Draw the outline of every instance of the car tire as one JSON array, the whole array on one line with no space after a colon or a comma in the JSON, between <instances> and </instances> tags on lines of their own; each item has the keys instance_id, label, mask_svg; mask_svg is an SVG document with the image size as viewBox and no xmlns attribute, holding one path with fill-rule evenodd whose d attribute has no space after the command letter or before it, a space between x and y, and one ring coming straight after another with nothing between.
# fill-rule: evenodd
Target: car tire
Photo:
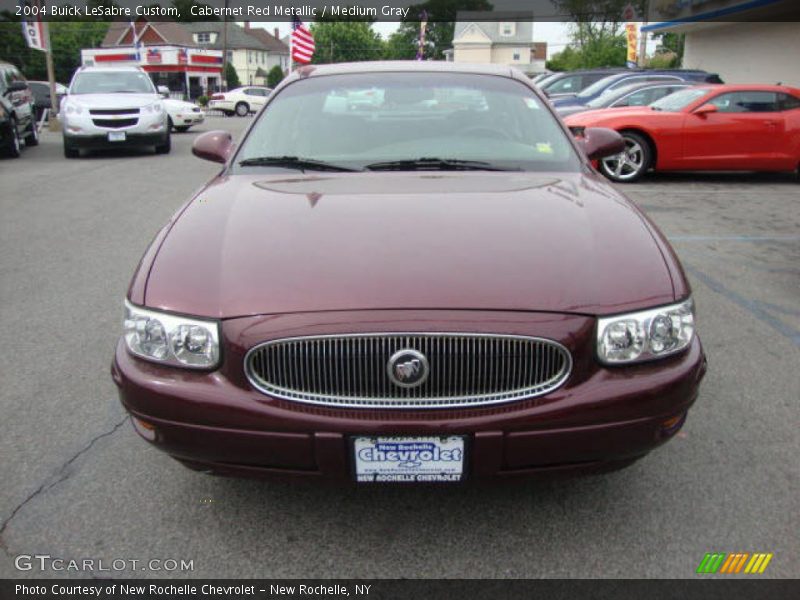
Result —
<instances>
[{"instance_id":1,"label":"car tire","mask_svg":"<svg viewBox=\"0 0 800 600\"><path fill-rule=\"evenodd\" d=\"M72 159L79 157L79 150L68 142L66 138L64 138L63 143L63 150L65 158Z\"/></svg>"},{"instance_id":2,"label":"car tire","mask_svg":"<svg viewBox=\"0 0 800 600\"><path fill-rule=\"evenodd\" d=\"M235 111L236 115L242 117L246 117L250 113L250 109L249 105L245 102L238 102L235 107Z\"/></svg>"},{"instance_id":3,"label":"car tire","mask_svg":"<svg viewBox=\"0 0 800 600\"><path fill-rule=\"evenodd\" d=\"M623 131L621 133L627 149L618 155L606 157L599 161L599 169L603 175L615 182L628 183L638 180L649 170L653 161L653 150L649 141L643 136L635 132Z\"/></svg>"},{"instance_id":4,"label":"car tire","mask_svg":"<svg viewBox=\"0 0 800 600\"><path fill-rule=\"evenodd\" d=\"M15 117L11 117L9 123L10 133L6 147L3 150L5 155L12 158L18 158L21 153L21 143Z\"/></svg>"},{"instance_id":5,"label":"car tire","mask_svg":"<svg viewBox=\"0 0 800 600\"><path fill-rule=\"evenodd\" d=\"M26 137L24 138L26 147L31 147L39 145L39 134L37 125L36 121L32 121L30 127L30 131Z\"/></svg>"},{"instance_id":6,"label":"car tire","mask_svg":"<svg viewBox=\"0 0 800 600\"><path fill-rule=\"evenodd\" d=\"M174 127L173 121L172 121L171 117L168 117L168 130L170 130L171 131Z\"/></svg>"},{"instance_id":7,"label":"car tire","mask_svg":"<svg viewBox=\"0 0 800 600\"><path fill-rule=\"evenodd\" d=\"M183 133L189 130L189 126L177 126L174 128L176 132Z\"/></svg>"},{"instance_id":8,"label":"car tire","mask_svg":"<svg viewBox=\"0 0 800 600\"><path fill-rule=\"evenodd\" d=\"M168 131L165 143L156 146L155 149L156 154L166 154L170 153L171 149L171 137Z\"/></svg>"}]
</instances>

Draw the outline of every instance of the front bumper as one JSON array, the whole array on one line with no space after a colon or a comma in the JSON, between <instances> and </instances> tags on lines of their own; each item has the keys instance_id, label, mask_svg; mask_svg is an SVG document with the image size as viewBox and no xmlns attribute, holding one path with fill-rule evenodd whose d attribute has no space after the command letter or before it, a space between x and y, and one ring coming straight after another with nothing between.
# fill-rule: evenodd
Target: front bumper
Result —
<instances>
[{"instance_id":1,"label":"front bumper","mask_svg":"<svg viewBox=\"0 0 800 600\"><path fill-rule=\"evenodd\" d=\"M204 118L205 116L203 112L190 112L188 113L184 113L173 115L171 115L174 126L187 126L200 124L204 122Z\"/></svg>"},{"instance_id":2,"label":"front bumper","mask_svg":"<svg viewBox=\"0 0 800 600\"><path fill-rule=\"evenodd\" d=\"M67 144L75 148L93 148L150 145L164 144L169 134L166 113L142 113L135 117L136 124L123 127L105 127L96 125L94 121L102 117L92 117L85 111L78 115L73 114L64 116L63 129L64 138ZM125 133L125 141L109 141L109 133Z\"/></svg>"},{"instance_id":3,"label":"front bumper","mask_svg":"<svg viewBox=\"0 0 800 600\"><path fill-rule=\"evenodd\" d=\"M271 320L257 317L222 322L226 348L225 362L218 371L203 373L164 367L131 357L120 340L111 369L123 404L134 418L134 427L143 437L191 468L227 475L301 477L330 480L353 480L350 438L356 435L466 435L468 440L467 479L502 478L600 472L626 466L676 434L696 396L706 369L705 355L697 337L684 353L653 363L610 369L599 367L591 356L592 320L586 317L537 315L520 326L519 315L503 314L479 323L478 314L461 312L446 321L450 331L458 319L465 330L542 336L568 343L576 361L572 375L565 385L545 397L495 406L464 409L411 410L337 409L299 404L266 396L250 387L241 369L243 352L266 334L265 328L301 335L318 335L320 325L306 315L287 315ZM328 317L326 332L347 327L345 315ZM377 322L363 321L380 329L399 320L383 313ZM565 338L555 332L570 332Z\"/></svg>"}]
</instances>

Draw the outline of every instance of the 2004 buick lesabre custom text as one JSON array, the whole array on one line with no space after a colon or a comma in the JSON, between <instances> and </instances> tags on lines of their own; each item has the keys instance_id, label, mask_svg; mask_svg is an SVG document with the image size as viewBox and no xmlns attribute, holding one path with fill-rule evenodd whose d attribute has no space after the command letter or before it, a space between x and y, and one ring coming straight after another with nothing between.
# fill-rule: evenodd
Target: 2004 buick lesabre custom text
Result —
<instances>
[{"instance_id":1,"label":"2004 buick lesabre custom text","mask_svg":"<svg viewBox=\"0 0 800 600\"><path fill-rule=\"evenodd\" d=\"M598 472L626 466L675 434L696 398L707 363L695 329L691 291L673 250L649 219L593 169L590 161L619 152L625 147L617 132L590 128L574 140L524 75L507 68L400 62L301 68L278 87L237 148L226 131L208 132L195 140L194 154L225 165L156 236L133 277L125 304L124 330L111 370L138 433L191 468L220 474L290 476L370 482L421 482Z\"/></svg>"}]
</instances>

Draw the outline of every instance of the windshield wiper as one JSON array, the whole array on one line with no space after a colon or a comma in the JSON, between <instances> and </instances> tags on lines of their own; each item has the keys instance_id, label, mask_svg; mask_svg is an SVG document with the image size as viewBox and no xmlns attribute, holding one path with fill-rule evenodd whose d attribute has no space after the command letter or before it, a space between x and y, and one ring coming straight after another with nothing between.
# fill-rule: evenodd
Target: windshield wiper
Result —
<instances>
[{"instance_id":1,"label":"windshield wiper","mask_svg":"<svg viewBox=\"0 0 800 600\"><path fill-rule=\"evenodd\" d=\"M238 164L245 167L252 166L270 166L292 168L300 170L350 172L357 171L355 169L334 164L323 161L293 156L265 156L246 159L239 162Z\"/></svg>"},{"instance_id":2,"label":"windshield wiper","mask_svg":"<svg viewBox=\"0 0 800 600\"><path fill-rule=\"evenodd\" d=\"M454 159L430 158L421 158L417 159L413 159L379 162L369 164L364 167L367 170L395 170L399 171L412 170L472 170L495 171L504 171L511 170L496 166L489 162L481 161Z\"/></svg>"}]
</instances>

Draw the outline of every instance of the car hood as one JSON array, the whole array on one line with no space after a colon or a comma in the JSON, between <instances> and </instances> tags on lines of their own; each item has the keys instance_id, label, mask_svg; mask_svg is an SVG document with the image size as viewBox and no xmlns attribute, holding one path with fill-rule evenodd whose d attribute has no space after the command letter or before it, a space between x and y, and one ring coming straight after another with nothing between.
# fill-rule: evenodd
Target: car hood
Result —
<instances>
[{"instance_id":1,"label":"car hood","mask_svg":"<svg viewBox=\"0 0 800 600\"><path fill-rule=\"evenodd\" d=\"M607 118L611 119L649 117L656 113L649 107L645 106L643 107L620 107L601 109L588 110L570 115L563 115L563 119L568 126L591 126L599 120Z\"/></svg>"},{"instance_id":2,"label":"car hood","mask_svg":"<svg viewBox=\"0 0 800 600\"><path fill-rule=\"evenodd\" d=\"M160 96L153 94L143 94L120 93L116 94L73 94L68 96L69 102L90 109L142 108L160 100Z\"/></svg>"},{"instance_id":3,"label":"car hood","mask_svg":"<svg viewBox=\"0 0 800 600\"><path fill-rule=\"evenodd\" d=\"M564 107L560 106L556 108L556 112L561 118L565 118L570 115L575 114L589 110L591 110L584 106L568 106Z\"/></svg>"},{"instance_id":4,"label":"car hood","mask_svg":"<svg viewBox=\"0 0 800 600\"><path fill-rule=\"evenodd\" d=\"M576 95L573 95L568 97L554 97L552 103L554 107L583 106L587 102L594 98L582 98Z\"/></svg>"},{"instance_id":5,"label":"car hood","mask_svg":"<svg viewBox=\"0 0 800 600\"><path fill-rule=\"evenodd\" d=\"M472 309L546 311L605 315L674 301L671 275L654 236L659 235L640 212L599 175L502 173L415 173L273 174L220 176L203 189L175 220L150 265L143 303L153 308L216 318L279 313L360 309Z\"/></svg>"},{"instance_id":6,"label":"car hood","mask_svg":"<svg viewBox=\"0 0 800 600\"><path fill-rule=\"evenodd\" d=\"M195 104L179 100L173 99L163 99L162 101L164 105L168 111L192 111L196 106Z\"/></svg>"}]
</instances>

